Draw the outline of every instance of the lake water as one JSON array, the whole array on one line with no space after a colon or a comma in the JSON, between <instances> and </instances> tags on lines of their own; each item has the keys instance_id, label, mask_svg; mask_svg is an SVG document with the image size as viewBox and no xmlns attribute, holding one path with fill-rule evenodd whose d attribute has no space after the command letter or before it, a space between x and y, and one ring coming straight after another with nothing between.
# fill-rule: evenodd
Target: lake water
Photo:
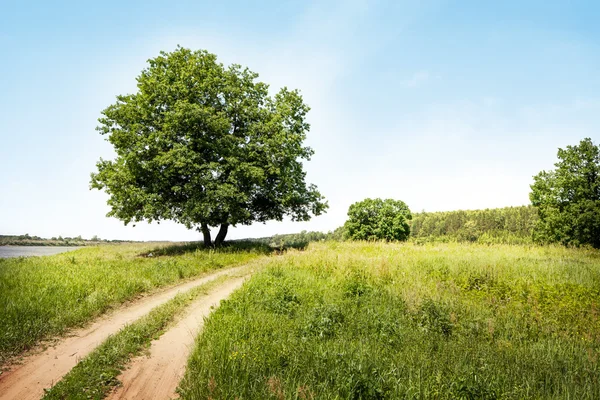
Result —
<instances>
[{"instance_id":1,"label":"lake water","mask_svg":"<svg viewBox=\"0 0 600 400\"><path fill-rule=\"evenodd\" d=\"M0 246L0 258L7 258L25 256L41 256L52 255L70 251L77 249L81 247L65 246L19 246Z\"/></svg>"}]
</instances>

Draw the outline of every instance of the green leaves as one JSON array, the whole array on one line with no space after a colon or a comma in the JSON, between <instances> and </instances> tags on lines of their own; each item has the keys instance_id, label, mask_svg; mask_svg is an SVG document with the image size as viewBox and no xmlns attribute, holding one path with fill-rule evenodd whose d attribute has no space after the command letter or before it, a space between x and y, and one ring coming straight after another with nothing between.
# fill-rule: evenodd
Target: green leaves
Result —
<instances>
[{"instance_id":1,"label":"green leaves","mask_svg":"<svg viewBox=\"0 0 600 400\"><path fill-rule=\"evenodd\" d=\"M537 229L538 238L543 241L557 242L576 245L589 244L596 248L600 248L600 147L597 146L588 137L577 145L558 150L558 160L555 171L543 171L534 177L534 182L531 186L530 198L534 206L538 207L540 219Z\"/></svg>"},{"instance_id":2,"label":"green leaves","mask_svg":"<svg viewBox=\"0 0 600 400\"><path fill-rule=\"evenodd\" d=\"M524 206L477 210L463 210L440 212L423 212L414 214L411 223L411 237L419 243L430 241L464 241L484 243L503 243L518 244L531 243L533 239L533 230L539 218L537 209L530 205Z\"/></svg>"},{"instance_id":3,"label":"green leaves","mask_svg":"<svg viewBox=\"0 0 600 400\"><path fill-rule=\"evenodd\" d=\"M355 240L384 240L388 241L408 239L410 232L408 221L412 219L412 215L407 205L403 202L399 200L387 199L385 200L368 198L362 201L352 204L349 209L348 214L349 219L345 222L346 233L349 238Z\"/></svg>"},{"instance_id":4,"label":"green leaves","mask_svg":"<svg viewBox=\"0 0 600 400\"><path fill-rule=\"evenodd\" d=\"M172 219L189 227L247 224L290 216L293 220L306 220L325 211L328 205L315 186L306 183L301 159L309 160L313 153L312 148L303 146L309 126L305 119L309 110L298 91L284 88L272 98L268 94L268 85L257 81L258 74L234 64L226 68L216 60L216 56L205 51L193 51L179 47L171 53L161 52L138 77L138 93L117 97L117 102L104 109L98 130L114 147L118 158L112 161L101 160L97 164L98 171L92 174L91 187L106 191L110 196L111 215L128 223L132 221Z\"/></svg>"}]
</instances>

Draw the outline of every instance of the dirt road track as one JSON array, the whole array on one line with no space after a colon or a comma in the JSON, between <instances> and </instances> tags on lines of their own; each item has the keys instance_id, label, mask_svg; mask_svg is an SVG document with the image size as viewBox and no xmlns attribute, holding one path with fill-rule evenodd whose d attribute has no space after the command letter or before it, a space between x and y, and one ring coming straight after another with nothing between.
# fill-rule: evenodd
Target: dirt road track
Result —
<instances>
[{"instance_id":1,"label":"dirt road track","mask_svg":"<svg viewBox=\"0 0 600 400\"><path fill-rule=\"evenodd\" d=\"M28 356L19 364L14 365L0 375L0 399L32 400L40 399L44 394L44 388L50 388L67 373L84 357L105 340L108 336L117 332L125 325L132 322L146 314L155 307L164 303L180 293L213 280L224 275L236 275L247 269L247 267L237 267L218 271L204 277L187 282L146 297L134 302L125 308L118 309L96 321L86 328L73 332L72 336L66 338L42 352Z\"/></svg>"},{"instance_id":2,"label":"dirt road track","mask_svg":"<svg viewBox=\"0 0 600 400\"><path fill-rule=\"evenodd\" d=\"M226 282L207 296L203 296L195 301L188 309L185 315L174 327L170 329L151 345L149 357L143 356L135 359L119 378L123 385L118 388L107 398L111 400L120 399L170 399L176 397L175 391L185 372L188 357L193 348L195 340L203 325L204 317L209 315L213 306L217 306L221 300L226 298L243 283L244 278L236 278Z\"/></svg>"}]
</instances>

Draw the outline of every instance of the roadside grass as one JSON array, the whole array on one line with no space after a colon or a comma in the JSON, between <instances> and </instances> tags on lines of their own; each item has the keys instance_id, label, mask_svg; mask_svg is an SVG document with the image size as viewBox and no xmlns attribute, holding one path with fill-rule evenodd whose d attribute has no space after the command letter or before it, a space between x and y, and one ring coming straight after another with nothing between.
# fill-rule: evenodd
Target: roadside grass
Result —
<instances>
[{"instance_id":1,"label":"roadside grass","mask_svg":"<svg viewBox=\"0 0 600 400\"><path fill-rule=\"evenodd\" d=\"M431 245L329 242L310 245L305 253L289 252L281 258L267 260L267 267L255 275L212 314L198 338L179 391L184 399L481 399L600 399L600 252L593 250L527 246L448 244Z\"/></svg>"},{"instance_id":2,"label":"roadside grass","mask_svg":"<svg viewBox=\"0 0 600 400\"><path fill-rule=\"evenodd\" d=\"M116 334L111 336L79 363L53 387L47 391L43 399L103 399L112 388L120 383L117 378L130 359L140 354L150 346L151 341L161 336L178 315L182 313L189 304L199 296L208 294L209 290L225 281L231 277L224 276L183 293L179 294L166 303L153 309L150 313L124 328Z\"/></svg>"},{"instance_id":3,"label":"roadside grass","mask_svg":"<svg viewBox=\"0 0 600 400\"><path fill-rule=\"evenodd\" d=\"M174 256L144 257L139 255L160 251L164 244L149 244L110 245L86 248L53 256L4 259L0 259L0 346L0 365L45 339L63 334L70 328L82 325L112 308L158 288L201 275L210 271L243 264L267 254L266 249L230 246L219 249L194 248Z\"/></svg>"}]
</instances>

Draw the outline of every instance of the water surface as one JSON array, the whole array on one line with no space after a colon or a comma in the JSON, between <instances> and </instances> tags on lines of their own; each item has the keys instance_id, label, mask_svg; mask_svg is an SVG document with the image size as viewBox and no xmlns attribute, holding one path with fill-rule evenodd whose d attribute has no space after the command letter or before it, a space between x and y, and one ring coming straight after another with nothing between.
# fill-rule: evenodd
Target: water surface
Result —
<instances>
[{"instance_id":1,"label":"water surface","mask_svg":"<svg viewBox=\"0 0 600 400\"><path fill-rule=\"evenodd\" d=\"M0 246L0 258L6 258L26 256L41 256L52 255L70 251L77 249L81 247L69 246Z\"/></svg>"}]
</instances>

